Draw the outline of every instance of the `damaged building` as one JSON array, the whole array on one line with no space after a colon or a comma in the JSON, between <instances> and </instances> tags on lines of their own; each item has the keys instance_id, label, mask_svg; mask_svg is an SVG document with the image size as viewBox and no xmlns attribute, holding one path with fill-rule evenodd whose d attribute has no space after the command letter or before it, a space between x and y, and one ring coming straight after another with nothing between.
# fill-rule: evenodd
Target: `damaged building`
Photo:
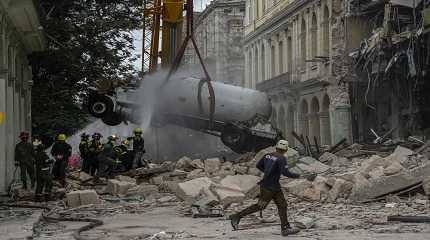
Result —
<instances>
[{"instance_id":1,"label":"damaged building","mask_svg":"<svg viewBox=\"0 0 430 240\"><path fill-rule=\"evenodd\" d=\"M346 73L345 66L346 38L343 18L345 11L344 1L338 0L292 0L274 1L248 0L246 6L244 51L245 57L245 86L267 92L270 96L273 104L272 122L281 130L290 142L297 144L291 132L296 131L299 135L308 136L311 141L323 145L331 145L346 137L351 143L352 135L350 105L347 85L338 83Z\"/></svg>"},{"instance_id":2,"label":"damaged building","mask_svg":"<svg viewBox=\"0 0 430 240\"><path fill-rule=\"evenodd\" d=\"M351 60L351 76L345 80L349 82L352 108L353 128L354 138L360 141L371 141L380 136L392 134L393 139L404 139L411 135L428 136L430 124L430 97L429 93L430 87L428 70L430 62L430 43L429 38L430 26L429 1L417 0L392 0L386 1L378 0L355 0L349 2L347 17L348 21L356 30L356 36L360 41L355 50L350 52Z\"/></svg>"},{"instance_id":3,"label":"damaged building","mask_svg":"<svg viewBox=\"0 0 430 240\"><path fill-rule=\"evenodd\" d=\"M244 60L242 44L243 34L243 21L245 14L245 0L214 0L200 13L195 13L194 31L197 45L208 68L212 80L219 81L229 84L239 86L243 86L244 82ZM184 63L188 65L192 71L196 71L200 72L199 61L190 43L184 55Z\"/></svg>"}]
</instances>

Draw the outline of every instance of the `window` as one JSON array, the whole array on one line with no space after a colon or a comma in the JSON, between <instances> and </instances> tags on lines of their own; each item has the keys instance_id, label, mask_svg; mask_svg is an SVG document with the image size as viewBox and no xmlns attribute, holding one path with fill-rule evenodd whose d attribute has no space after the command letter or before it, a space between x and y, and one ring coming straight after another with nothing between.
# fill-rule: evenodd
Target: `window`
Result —
<instances>
[{"instance_id":1,"label":"window","mask_svg":"<svg viewBox=\"0 0 430 240\"><path fill-rule=\"evenodd\" d=\"M306 23L304 19L302 19L301 28L301 63L303 66L304 68L306 61L305 63L306 59L306 40L307 36L306 31Z\"/></svg>"},{"instance_id":2,"label":"window","mask_svg":"<svg viewBox=\"0 0 430 240\"><path fill-rule=\"evenodd\" d=\"M323 24L323 53L325 57L329 57L329 52L330 54L329 47L329 10L327 6L326 5L324 9Z\"/></svg>"},{"instance_id":3,"label":"window","mask_svg":"<svg viewBox=\"0 0 430 240\"><path fill-rule=\"evenodd\" d=\"M293 38L289 37L287 39L287 65L288 69L286 69L290 72L292 72L292 60L293 62L292 58L293 54L292 56L292 39Z\"/></svg>"},{"instance_id":4,"label":"window","mask_svg":"<svg viewBox=\"0 0 430 240\"><path fill-rule=\"evenodd\" d=\"M276 76L276 71L275 67L276 63L275 47L273 44L271 47L271 76L272 78Z\"/></svg>"},{"instance_id":5,"label":"window","mask_svg":"<svg viewBox=\"0 0 430 240\"><path fill-rule=\"evenodd\" d=\"M315 14L316 13L313 13L312 20L311 38L312 43L311 48L312 58L313 58L318 55L317 50L318 50L317 43L317 18Z\"/></svg>"},{"instance_id":6,"label":"window","mask_svg":"<svg viewBox=\"0 0 430 240\"><path fill-rule=\"evenodd\" d=\"M261 45L261 55L260 59L261 67L261 81L264 81L266 79L265 76L265 62L266 64L265 57L265 50L264 41Z\"/></svg>"}]
</instances>

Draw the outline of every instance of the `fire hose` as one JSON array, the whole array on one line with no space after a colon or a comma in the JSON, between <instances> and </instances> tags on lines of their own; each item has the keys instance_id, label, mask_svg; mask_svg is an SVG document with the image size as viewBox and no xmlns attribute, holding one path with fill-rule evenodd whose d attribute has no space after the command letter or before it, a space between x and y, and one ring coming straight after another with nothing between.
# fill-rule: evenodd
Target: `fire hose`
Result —
<instances>
[{"instance_id":1,"label":"fire hose","mask_svg":"<svg viewBox=\"0 0 430 240\"><path fill-rule=\"evenodd\" d=\"M88 239L82 236L81 237L81 233L92 229L99 226L103 225L103 221L96 219L88 218L84 218L62 217L52 217L47 215L52 211L52 209L46 206L33 205L29 204L14 204L0 203L0 207L19 208L41 209L44 210L40 219L38 220L47 221L54 221L61 222L59 221L76 222L88 222L89 224L83 226L74 231L75 232L71 235L77 240L85 240Z\"/></svg>"}]
</instances>

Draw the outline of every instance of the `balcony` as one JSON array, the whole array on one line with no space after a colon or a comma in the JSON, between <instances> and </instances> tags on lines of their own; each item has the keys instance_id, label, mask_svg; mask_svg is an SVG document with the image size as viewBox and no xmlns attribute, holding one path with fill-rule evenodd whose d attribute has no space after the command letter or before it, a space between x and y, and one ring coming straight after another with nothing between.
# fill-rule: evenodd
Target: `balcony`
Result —
<instances>
[{"instance_id":1,"label":"balcony","mask_svg":"<svg viewBox=\"0 0 430 240\"><path fill-rule=\"evenodd\" d=\"M277 88L284 88L291 85L291 73L287 72L277 76L271 79L258 83L256 87L258 91L259 90L262 91L266 91Z\"/></svg>"}]
</instances>

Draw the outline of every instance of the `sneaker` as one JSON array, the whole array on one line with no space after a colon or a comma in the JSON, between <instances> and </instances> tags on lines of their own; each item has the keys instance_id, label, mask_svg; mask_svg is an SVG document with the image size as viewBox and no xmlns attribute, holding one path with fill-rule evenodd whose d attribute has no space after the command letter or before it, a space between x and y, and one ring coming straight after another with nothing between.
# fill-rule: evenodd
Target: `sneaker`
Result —
<instances>
[{"instance_id":1,"label":"sneaker","mask_svg":"<svg viewBox=\"0 0 430 240\"><path fill-rule=\"evenodd\" d=\"M300 231L300 230L296 228L292 228L291 227L283 229L282 228L281 235L284 236L293 235L299 233Z\"/></svg>"},{"instance_id":2,"label":"sneaker","mask_svg":"<svg viewBox=\"0 0 430 240\"><path fill-rule=\"evenodd\" d=\"M232 215L231 217L230 215L231 225L234 228L232 229L236 231L240 228L239 227L240 218Z\"/></svg>"}]
</instances>

